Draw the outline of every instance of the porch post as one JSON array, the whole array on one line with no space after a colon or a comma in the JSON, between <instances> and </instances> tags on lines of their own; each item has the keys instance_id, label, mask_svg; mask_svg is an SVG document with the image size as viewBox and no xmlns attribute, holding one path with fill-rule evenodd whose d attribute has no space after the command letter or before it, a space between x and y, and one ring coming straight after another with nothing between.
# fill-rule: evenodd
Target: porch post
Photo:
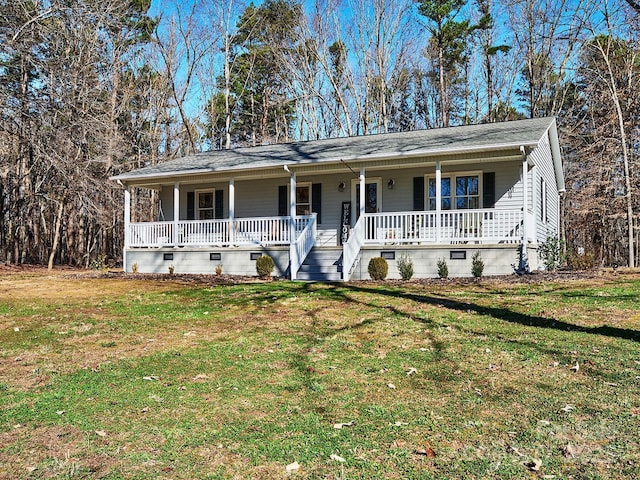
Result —
<instances>
[{"instance_id":1,"label":"porch post","mask_svg":"<svg viewBox=\"0 0 640 480\"><path fill-rule=\"evenodd\" d=\"M520 148L523 155L522 164L522 173L523 195L523 218L522 241L522 247L519 271L524 272L528 272L529 268L528 263L527 251L528 235L527 221L528 221L527 215L528 207L528 165L526 152L523 146Z\"/></svg>"},{"instance_id":2,"label":"porch post","mask_svg":"<svg viewBox=\"0 0 640 480\"><path fill-rule=\"evenodd\" d=\"M229 181L229 193L228 216L229 220L233 220L235 215L235 185L234 178L230 178Z\"/></svg>"},{"instance_id":3,"label":"porch post","mask_svg":"<svg viewBox=\"0 0 640 480\"><path fill-rule=\"evenodd\" d=\"M359 217L365 213L365 169L362 165L360 169L359 180L359 186L360 184L359 191Z\"/></svg>"},{"instance_id":4,"label":"porch post","mask_svg":"<svg viewBox=\"0 0 640 480\"><path fill-rule=\"evenodd\" d=\"M297 252L295 245L296 238L295 237L295 219L297 211L296 202L296 173L289 171L290 175L290 204L289 213L290 217L289 222L289 234L290 238L289 242L290 256L290 274L291 280L295 280L296 278L298 260L297 257Z\"/></svg>"},{"instance_id":5,"label":"porch post","mask_svg":"<svg viewBox=\"0 0 640 480\"><path fill-rule=\"evenodd\" d=\"M235 242L235 230L234 226L235 208L235 183L234 178L230 178L228 192L229 190L228 209L228 239L231 245Z\"/></svg>"},{"instance_id":6,"label":"porch post","mask_svg":"<svg viewBox=\"0 0 640 480\"><path fill-rule=\"evenodd\" d=\"M130 188L127 184L124 191L124 237L123 260L123 271L127 272L127 262L126 258L127 250L130 244L130 232L131 210L131 195Z\"/></svg>"},{"instance_id":7,"label":"porch post","mask_svg":"<svg viewBox=\"0 0 640 480\"><path fill-rule=\"evenodd\" d=\"M441 187L441 162L438 160L436 163L435 179L436 185L436 243L440 243L441 237L441 194L442 196ZM428 190L428 184L427 186L427 192Z\"/></svg>"},{"instance_id":8,"label":"porch post","mask_svg":"<svg viewBox=\"0 0 640 480\"><path fill-rule=\"evenodd\" d=\"M178 231L179 211L180 213L179 205L180 187L178 182L175 182L174 185L173 211L173 243L174 247L178 247Z\"/></svg>"}]
</instances>

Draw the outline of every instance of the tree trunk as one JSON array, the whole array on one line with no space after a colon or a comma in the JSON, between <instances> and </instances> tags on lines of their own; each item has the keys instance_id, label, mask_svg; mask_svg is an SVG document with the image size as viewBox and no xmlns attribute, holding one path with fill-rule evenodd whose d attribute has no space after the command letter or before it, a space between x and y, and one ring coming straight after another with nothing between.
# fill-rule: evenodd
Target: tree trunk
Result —
<instances>
[{"instance_id":1,"label":"tree trunk","mask_svg":"<svg viewBox=\"0 0 640 480\"><path fill-rule=\"evenodd\" d=\"M54 259L57 252L58 247L60 238L62 219L64 208L64 202L62 198L59 202L58 210L56 220L53 242L52 248L49 256L48 263L48 269L50 272L53 268Z\"/></svg>"}]
</instances>

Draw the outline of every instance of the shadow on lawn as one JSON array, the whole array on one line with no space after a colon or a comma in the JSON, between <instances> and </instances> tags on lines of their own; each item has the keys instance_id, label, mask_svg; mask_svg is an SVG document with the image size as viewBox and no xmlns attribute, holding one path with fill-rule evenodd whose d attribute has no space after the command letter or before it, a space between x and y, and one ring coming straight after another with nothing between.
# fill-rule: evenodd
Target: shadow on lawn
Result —
<instances>
[{"instance_id":1,"label":"shadow on lawn","mask_svg":"<svg viewBox=\"0 0 640 480\"><path fill-rule=\"evenodd\" d=\"M640 342L640 332L635 330L620 328L604 325L597 327L585 327L552 318L528 315L504 308L483 306L477 304L457 301L442 297L415 294L382 287L374 288L367 288L356 285L346 284L336 288L343 288L351 291L390 296L396 298L403 298L414 302L432 305L440 305L450 309L466 312L471 311L483 315L489 316L512 323L541 328L553 329L561 331L588 333ZM424 322L424 319L411 317L415 320Z\"/></svg>"}]
</instances>

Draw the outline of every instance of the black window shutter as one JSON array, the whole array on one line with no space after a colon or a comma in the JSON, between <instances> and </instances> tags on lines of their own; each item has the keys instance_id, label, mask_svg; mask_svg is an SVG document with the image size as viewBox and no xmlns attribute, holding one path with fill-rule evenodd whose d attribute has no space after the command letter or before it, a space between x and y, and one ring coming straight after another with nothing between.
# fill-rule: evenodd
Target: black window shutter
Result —
<instances>
[{"instance_id":1,"label":"black window shutter","mask_svg":"<svg viewBox=\"0 0 640 480\"><path fill-rule=\"evenodd\" d=\"M317 224L321 224L321 183L313 183L312 186L312 212L315 212L317 215Z\"/></svg>"},{"instance_id":2,"label":"black window shutter","mask_svg":"<svg viewBox=\"0 0 640 480\"><path fill-rule=\"evenodd\" d=\"M483 175L483 208L493 208L495 205L495 172L484 172Z\"/></svg>"},{"instance_id":3,"label":"black window shutter","mask_svg":"<svg viewBox=\"0 0 640 480\"><path fill-rule=\"evenodd\" d=\"M216 219L220 219L223 218L224 214L224 191L222 190L216 190L215 193L215 211L214 215Z\"/></svg>"},{"instance_id":4,"label":"black window shutter","mask_svg":"<svg viewBox=\"0 0 640 480\"><path fill-rule=\"evenodd\" d=\"M424 177L413 177L413 211L420 211L424 210L424 193L425 181Z\"/></svg>"},{"instance_id":5,"label":"black window shutter","mask_svg":"<svg viewBox=\"0 0 640 480\"><path fill-rule=\"evenodd\" d=\"M194 220L195 218L195 192L187 192L187 220Z\"/></svg>"},{"instance_id":6,"label":"black window shutter","mask_svg":"<svg viewBox=\"0 0 640 480\"><path fill-rule=\"evenodd\" d=\"M286 185L278 186L278 216L288 216L288 205L287 196L288 190Z\"/></svg>"}]
</instances>

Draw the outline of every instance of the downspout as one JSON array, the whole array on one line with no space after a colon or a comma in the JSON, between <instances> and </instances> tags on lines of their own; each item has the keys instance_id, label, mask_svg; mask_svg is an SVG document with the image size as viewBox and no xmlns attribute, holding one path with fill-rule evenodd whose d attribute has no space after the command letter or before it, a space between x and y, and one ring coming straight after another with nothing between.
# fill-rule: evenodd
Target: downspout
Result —
<instances>
[{"instance_id":1,"label":"downspout","mask_svg":"<svg viewBox=\"0 0 640 480\"><path fill-rule=\"evenodd\" d=\"M519 265L517 271L518 274L530 273L528 261L527 245L528 237L527 219L528 203L528 167L526 150L524 146L520 146L520 150L522 154L522 173L523 195L523 220L522 239Z\"/></svg>"}]
</instances>

